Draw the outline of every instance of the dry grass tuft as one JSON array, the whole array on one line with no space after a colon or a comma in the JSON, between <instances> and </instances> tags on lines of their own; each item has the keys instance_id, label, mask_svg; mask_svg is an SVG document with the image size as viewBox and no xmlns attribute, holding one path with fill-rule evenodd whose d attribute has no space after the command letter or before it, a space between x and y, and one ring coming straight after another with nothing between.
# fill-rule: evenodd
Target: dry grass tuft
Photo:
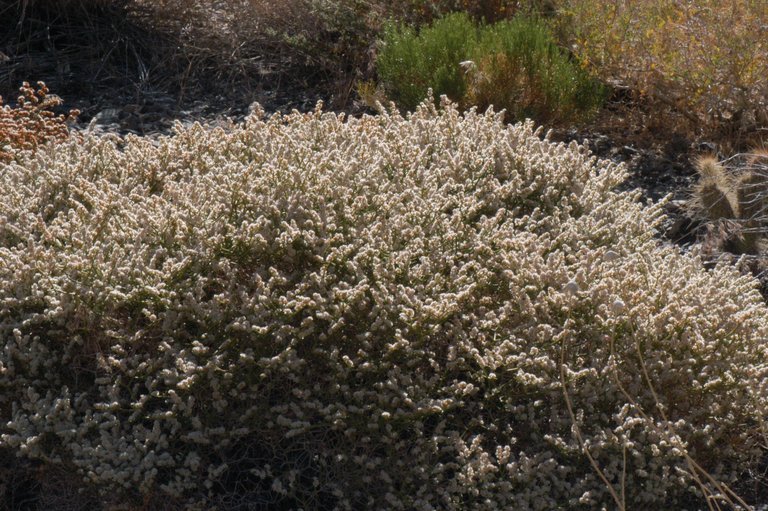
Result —
<instances>
[{"instance_id":1,"label":"dry grass tuft","mask_svg":"<svg viewBox=\"0 0 768 511\"><path fill-rule=\"evenodd\" d=\"M43 79L51 87L67 98L86 98L96 96L135 95L160 88L170 90L178 87L183 78L184 67L175 50L178 44L172 35L150 30L140 22L143 12L132 0L71 0L64 2L38 0L21 2L8 0L0 0L0 46L6 57L0 65L0 90L11 90L22 81L27 81L32 77Z\"/></svg>"},{"instance_id":2,"label":"dry grass tuft","mask_svg":"<svg viewBox=\"0 0 768 511\"><path fill-rule=\"evenodd\" d=\"M159 90L180 93L186 98L201 93L234 96L245 95L262 88L280 92L303 91L313 88L342 108L350 102L356 79L363 77L371 78L374 41L389 10L386 2L363 0L322 1L318 0L291 0L283 2L264 0L235 0L224 2L209 0L182 2L166 0L72 0L65 2L0 0L0 47L9 59L0 63L0 90L29 76L44 77L48 83L67 96L127 92L139 95Z\"/></svg>"}]
</instances>

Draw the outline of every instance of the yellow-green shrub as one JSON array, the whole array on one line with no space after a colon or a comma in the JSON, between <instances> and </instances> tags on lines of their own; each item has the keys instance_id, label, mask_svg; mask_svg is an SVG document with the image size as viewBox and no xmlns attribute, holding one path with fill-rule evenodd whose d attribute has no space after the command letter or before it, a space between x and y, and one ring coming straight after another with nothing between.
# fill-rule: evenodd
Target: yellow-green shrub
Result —
<instances>
[{"instance_id":1,"label":"yellow-green shrub","mask_svg":"<svg viewBox=\"0 0 768 511\"><path fill-rule=\"evenodd\" d=\"M84 487L102 489L104 502L141 506L260 507L322 509L599 509L611 504L610 488L632 508L701 508L701 489L716 494L758 464L764 442L759 433L766 402L766 310L753 281L724 266L706 272L699 261L653 240L661 208L643 208L636 194L614 192L626 175L625 168L591 158L582 146L550 144L530 123L507 127L497 115L460 114L451 104L438 111L429 102L405 119L395 112L356 119L320 112L248 119L244 125L210 130L197 125L162 140L102 138L68 142L2 168L0 185L0 459L14 455L81 476ZM584 446L609 485L591 468Z\"/></svg>"},{"instance_id":2,"label":"yellow-green shrub","mask_svg":"<svg viewBox=\"0 0 768 511\"><path fill-rule=\"evenodd\" d=\"M577 54L605 79L611 79L637 90L656 101L658 105L671 108L685 116L687 130L751 130L768 125L766 106L768 102L768 47L764 44L768 37L768 2L737 0L732 2L656 0L602 2L595 0L562 0L561 7L562 22L570 33Z\"/></svg>"},{"instance_id":3,"label":"yellow-green shrub","mask_svg":"<svg viewBox=\"0 0 768 511\"><path fill-rule=\"evenodd\" d=\"M430 88L438 95L446 95L455 101L462 101L467 93L467 82L465 71L460 64L472 58L474 50L477 45L478 27L465 13L456 13L444 17L430 25L415 29L408 26L391 24L385 29L383 42L376 63L376 68L384 86L394 100L404 109L413 110L423 101Z\"/></svg>"}]
</instances>

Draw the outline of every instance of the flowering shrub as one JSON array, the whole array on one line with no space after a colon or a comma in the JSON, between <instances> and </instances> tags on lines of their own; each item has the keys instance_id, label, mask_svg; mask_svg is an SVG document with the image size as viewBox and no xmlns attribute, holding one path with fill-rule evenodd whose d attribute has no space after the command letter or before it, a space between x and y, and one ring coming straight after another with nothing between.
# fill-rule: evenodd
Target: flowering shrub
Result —
<instances>
[{"instance_id":1,"label":"flowering shrub","mask_svg":"<svg viewBox=\"0 0 768 511\"><path fill-rule=\"evenodd\" d=\"M61 104L61 100L57 97L49 94L49 90L43 82L38 82L37 90L25 81L20 89L21 94L18 98L18 105L14 108L8 105L4 105L0 96L0 162L12 160L16 151L34 149L44 142L51 140L62 140L68 136L68 130L67 123L73 120L80 113L75 110L70 111L69 116L55 115L50 109Z\"/></svg>"},{"instance_id":2,"label":"flowering shrub","mask_svg":"<svg viewBox=\"0 0 768 511\"><path fill-rule=\"evenodd\" d=\"M497 114L460 113L449 103L439 110L427 103L406 119L395 112L353 120L320 111L263 119L257 112L242 125L207 130L198 124L161 140L92 138L40 150L35 157L5 166L0 173L0 458L15 455L77 474L86 488L103 490L103 497L146 509L155 501L181 509L243 506L291 509L599 509L614 499L639 510L657 504L681 509L699 507L702 496L736 499L727 488L761 459L760 426L766 403L766 309L751 280L724 266L705 272L699 260L659 246L652 236L662 210L640 206L635 194L613 191L625 177L625 168L590 157L582 146L549 143L530 123L506 127Z\"/></svg>"}]
</instances>

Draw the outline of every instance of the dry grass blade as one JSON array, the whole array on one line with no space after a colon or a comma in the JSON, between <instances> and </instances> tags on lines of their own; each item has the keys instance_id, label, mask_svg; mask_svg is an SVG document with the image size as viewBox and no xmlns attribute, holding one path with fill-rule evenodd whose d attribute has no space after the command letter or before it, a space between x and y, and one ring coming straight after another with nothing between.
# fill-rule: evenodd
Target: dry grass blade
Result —
<instances>
[{"instance_id":1,"label":"dry grass blade","mask_svg":"<svg viewBox=\"0 0 768 511\"><path fill-rule=\"evenodd\" d=\"M645 383L652 396L655 403L655 407L664 423L665 430L658 426L655 421L629 393L621 381L617 370L618 358L615 347L615 338L611 335L609 339L612 364L612 372L615 384L633 408L658 434L669 438L671 443L679 449L689 468L688 473L700 488L710 511L721 510L720 501L724 501L733 509L753 510L753 507L748 504L726 484L715 479L697 462L690 455L686 447L679 443L679 438L672 423L668 418L651 378L645 363L645 358L635 329L631 328L631 336L633 340L636 354ZM651 274L650 267L653 263L647 257L643 257L647 265L645 274L648 279ZM717 494L713 493L708 487L704 480L717 490Z\"/></svg>"},{"instance_id":2,"label":"dry grass blade","mask_svg":"<svg viewBox=\"0 0 768 511\"><path fill-rule=\"evenodd\" d=\"M183 62L179 59L177 36L149 29L141 22L146 13L131 0L72 0L65 2L37 1L21 4L8 0L1 0L0 7L0 44L8 58L0 66L0 90L9 91L19 82L32 77L43 80L67 98L81 98L101 94L110 96L158 88L173 91L179 88Z\"/></svg>"},{"instance_id":3,"label":"dry grass blade","mask_svg":"<svg viewBox=\"0 0 768 511\"><path fill-rule=\"evenodd\" d=\"M572 422L572 428L582 450L594 470L598 476L605 485L609 493L616 504L619 511L626 511L626 500L625 481L624 476L626 472L626 451L624 451L624 465L622 473L621 488L621 496L619 496L599 466L587 447L581 434L568 391L565 361L565 351L567 337L564 336L561 343L560 354L560 376L564 398L567 410Z\"/></svg>"}]
</instances>

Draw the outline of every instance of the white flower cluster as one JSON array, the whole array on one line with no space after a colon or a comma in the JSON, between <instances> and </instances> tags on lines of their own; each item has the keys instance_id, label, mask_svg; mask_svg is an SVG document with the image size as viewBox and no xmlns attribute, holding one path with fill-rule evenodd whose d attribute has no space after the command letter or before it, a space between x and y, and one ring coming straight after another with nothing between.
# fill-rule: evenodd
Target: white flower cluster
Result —
<instances>
[{"instance_id":1,"label":"white flower cluster","mask_svg":"<svg viewBox=\"0 0 768 511\"><path fill-rule=\"evenodd\" d=\"M266 118L258 110L242 125L211 129L196 125L163 139L86 138L43 150L0 171L0 451L72 470L85 486L103 489L104 499L159 498L223 509L239 504L296 509L588 509L612 506L611 490L631 507L696 508L703 493L721 495L761 459L761 423L766 408L767 312L753 281L724 266L706 272L699 260L658 245L653 236L661 209L641 207L635 194L613 191L625 177L624 168L592 158L582 146L551 143L529 124L505 126L497 114L460 113L446 101L440 109L425 105L406 119L395 112L353 119L320 111Z\"/></svg>"}]
</instances>

